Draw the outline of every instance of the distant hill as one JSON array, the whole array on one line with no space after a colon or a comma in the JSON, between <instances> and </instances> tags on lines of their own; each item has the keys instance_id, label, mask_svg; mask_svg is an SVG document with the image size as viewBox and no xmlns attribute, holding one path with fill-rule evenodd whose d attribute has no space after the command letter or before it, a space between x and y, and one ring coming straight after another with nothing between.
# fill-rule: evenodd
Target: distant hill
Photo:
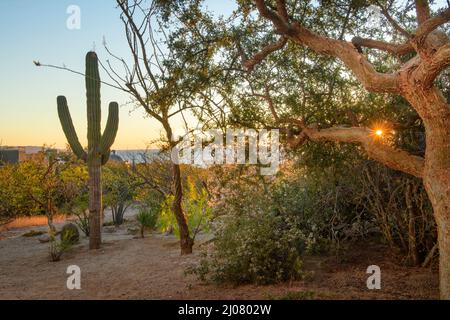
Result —
<instances>
[{"instance_id":1,"label":"distant hill","mask_svg":"<svg viewBox=\"0 0 450 320\"><path fill-rule=\"evenodd\" d=\"M136 149L132 150L115 150L116 154L122 158L123 160L128 161L142 162L142 155L145 155L144 154L149 158L157 157L160 151L159 149Z\"/></svg>"},{"instance_id":2,"label":"distant hill","mask_svg":"<svg viewBox=\"0 0 450 320\"><path fill-rule=\"evenodd\" d=\"M131 149L129 150L115 150L116 154L126 161L132 161L133 159L137 162L142 162L142 155L145 154L150 158L158 156L160 149ZM43 147L41 146L0 146L0 148L9 149L15 149L17 148L24 149L26 154L32 154L37 153L41 151ZM55 148L59 151L63 151L65 149Z\"/></svg>"}]
</instances>

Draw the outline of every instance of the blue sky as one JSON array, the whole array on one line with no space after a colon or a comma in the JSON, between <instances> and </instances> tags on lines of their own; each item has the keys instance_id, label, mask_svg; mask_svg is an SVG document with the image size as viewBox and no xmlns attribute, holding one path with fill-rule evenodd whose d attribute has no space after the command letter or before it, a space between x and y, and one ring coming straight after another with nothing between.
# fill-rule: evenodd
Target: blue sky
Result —
<instances>
[{"instance_id":1,"label":"blue sky","mask_svg":"<svg viewBox=\"0 0 450 320\"><path fill-rule=\"evenodd\" d=\"M46 144L64 147L65 141L56 112L56 95L63 95L67 97L73 120L80 139L85 145L86 127L86 116L84 78L70 73L46 68L38 68L33 65L32 60L38 60L44 63L60 65L64 64L71 69L84 71L84 57L86 52L95 48L100 58L107 56L102 44L104 36L110 48L119 55L128 57L127 47L123 34L123 29L114 0L0 0L0 41L2 45L0 52L0 145L41 145ZM143 148L151 141L159 137L161 128L156 121L145 118L140 110L130 113L131 106L121 107L119 133L114 147L121 149ZM102 85L102 97L103 123L106 119L107 105L113 100L123 104L129 100L126 95L117 90ZM69 5L78 5L81 10L81 28L77 30L69 30L65 24L70 15L66 12ZM227 14L233 9L233 0L210 0L205 3L211 11Z\"/></svg>"}]
</instances>

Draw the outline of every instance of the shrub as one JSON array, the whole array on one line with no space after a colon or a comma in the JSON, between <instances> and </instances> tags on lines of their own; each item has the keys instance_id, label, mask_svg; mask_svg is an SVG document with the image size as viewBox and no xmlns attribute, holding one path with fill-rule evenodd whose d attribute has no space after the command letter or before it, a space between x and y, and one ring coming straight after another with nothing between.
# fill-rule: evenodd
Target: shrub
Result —
<instances>
[{"instance_id":1,"label":"shrub","mask_svg":"<svg viewBox=\"0 0 450 320\"><path fill-rule=\"evenodd\" d=\"M89 217L88 212L87 210L83 210L81 211L75 211L74 214L75 215L77 216L77 220L74 221L75 223L85 235L85 236L89 237L90 232Z\"/></svg>"},{"instance_id":2,"label":"shrub","mask_svg":"<svg viewBox=\"0 0 450 320\"><path fill-rule=\"evenodd\" d=\"M136 195L136 187L128 171L128 169L125 163L117 163L113 162L107 164L104 169L103 179L102 181L104 193L104 203L105 207L109 206L111 209L112 217L114 225L120 225L124 223L124 216L126 211L133 202Z\"/></svg>"},{"instance_id":3,"label":"shrub","mask_svg":"<svg viewBox=\"0 0 450 320\"><path fill-rule=\"evenodd\" d=\"M197 186L193 178L188 176L186 190L183 200L183 208L187 221L189 232L194 240L196 236L200 231L209 232L210 222L212 218L212 210L208 203L209 199L209 195L206 189L202 186ZM160 206L160 212L158 222L158 229L164 232L169 232L173 231L176 236L179 237L179 230L175 215L172 210L172 206L174 198L174 195L168 195Z\"/></svg>"},{"instance_id":4,"label":"shrub","mask_svg":"<svg viewBox=\"0 0 450 320\"><path fill-rule=\"evenodd\" d=\"M60 234L61 242L68 242L73 245L79 242L79 233L78 229L76 225L72 223L68 223L63 226L63 227Z\"/></svg>"},{"instance_id":5,"label":"shrub","mask_svg":"<svg viewBox=\"0 0 450 320\"><path fill-rule=\"evenodd\" d=\"M238 216L227 216L222 218L219 224L214 242L214 249L210 254L206 254L197 266L188 271L195 274L202 280L220 283L228 282L236 284L246 283L267 284L297 279L301 276L302 263L301 256L306 247L306 240L304 236L294 223L282 216L277 216L270 213L257 213L255 214L245 214Z\"/></svg>"},{"instance_id":6,"label":"shrub","mask_svg":"<svg viewBox=\"0 0 450 320\"><path fill-rule=\"evenodd\" d=\"M136 218L140 226L140 234L143 239L144 237L144 231L147 229L153 229L156 227L158 216L158 211L150 207L151 208L141 208Z\"/></svg>"},{"instance_id":7,"label":"shrub","mask_svg":"<svg viewBox=\"0 0 450 320\"><path fill-rule=\"evenodd\" d=\"M73 199L73 200L66 204L65 209L64 207L65 212L75 215L78 218L74 222L83 233L88 237L90 229L89 224L88 198L88 194L87 190L83 190L83 192Z\"/></svg>"},{"instance_id":8,"label":"shrub","mask_svg":"<svg viewBox=\"0 0 450 320\"><path fill-rule=\"evenodd\" d=\"M62 237L59 241L55 236L55 234L51 234L50 237L50 245L49 249L50 257L51 261L54 262L60 261L62 255L66 252L72 248L73 244L71 240L72 236L71 237L72 230L68 230L66 233L66 236Z\"/></svg>"}]
</instances>

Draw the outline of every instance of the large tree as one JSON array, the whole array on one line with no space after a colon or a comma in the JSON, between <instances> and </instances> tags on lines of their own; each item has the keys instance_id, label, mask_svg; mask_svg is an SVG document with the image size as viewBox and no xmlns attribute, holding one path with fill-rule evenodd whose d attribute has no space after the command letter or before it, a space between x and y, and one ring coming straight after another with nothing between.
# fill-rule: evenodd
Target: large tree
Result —
<instances>
[{"instance_id":1,"label":"large tree","mask_svg":"<svg viewBox=\"0 0 450 320\"><path fill-rule=\"evenodd\" d=\"M408 20L411 14L395 15L393 0L374 3L393 28L395 36L387 37L388 41L364 37L355 37L350 41L346 41L343 35L334 37L326 28L316 28L304 18L316 12L312 3L305 5L296 1L277 0L273 1L256 0L254 1L240 1L241 7L248 11L254 9L272 28L272 34L277 34L279 38L276 42L267 44L258 52L249 58L244 58L244 65L249 72L264 62L271 54L293 46L306 48L316 54L337 59L347 68L366 90L373 93L403 97L420 118L424 125L426 138L426 149L423 157L399 149L382 139L378 139L377 135L382 136L385 132L360 125L348 126L333 125L324 127L303 118L282 118L272 106L268 89L263 95L268 102L273 116L278 123L287 123L296 129L290 141L293 146L300 146L305 140L357 143L364 149L368 156L391 168L398 170L422 179L433 208L437 226L440 255L440 289L442 298L450 300L450 108L441 91L436 84L436 80L447 68L450 63L450 43L446 34L438 29L450 20L450 9L446 9L432 15L428 1L417 0L413 3L405 3L414 9L415 23ZM367 51L372 49L388 54L399 61L394 67L385 69L379 68L369 60ZM368 3L355 1L341 1L334 3L323 1L323 5L348 8L348 14L367 7ZM403 16L404 27L397 21L396 16ZM401 42L393 41L400 38ZM303 5L303 10L298 9Z\"/></svg>"}]
</instances>

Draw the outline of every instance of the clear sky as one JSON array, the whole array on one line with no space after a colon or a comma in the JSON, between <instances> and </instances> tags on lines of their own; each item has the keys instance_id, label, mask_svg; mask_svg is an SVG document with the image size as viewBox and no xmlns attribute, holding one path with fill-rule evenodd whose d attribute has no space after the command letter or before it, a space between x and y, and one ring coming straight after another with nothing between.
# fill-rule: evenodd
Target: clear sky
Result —
<instances>
[{"instance_id":1,"label":"clear sky","mask_svg":"<svg viewBox=\"0 0 450 320\"><path fill-rule=\"evenodd\" d=\"M119 18L119 11L112 0L0 0L0 145L33 145L40 146L45 144L63 147L67 144L60 126L56 109L56 97L63 94L67 97L73 120L82 144L86 144L86 115L84 78L67 72L46 68L36 68L32 62L38 60L43 63L62 65L84 72L84 57L86 52L95 48L100 58L107 56L102 44L104 36L111 50L124 57L129 56L124 37L122 23ZM130 149L143 148L151 141L159 137L161 129L157 122L144 117L144 113L139 110L130 113L131 109L130 105L121 107L119 132L114 147L118 149ZM102 116L103 128L107 113L107 106L110 101L117 101L120 105L130 101L126 94L103 85L101 90L102 102ZM77 5L81 10L81 25L79 30L67 29L66 22L70 15L66 9L71 5ZM232 11L234 0L209 0L205 3L211 11L226 14Z\"/></svg>"},{"instance_id":2,"label":"clear sky","mask_svg":"<svg viewBox=\"0 0 450 320\"><path fill-rule=\"evenodd\" d=\"M86 52L95 48L100 58L104 60L107 55L102 45L102 40L104 36L110 48L119 55L126 57L128 54L118 10L113 0L0 0L0 145L34 145L39 146L46 144L64 148L66 141L58 120L56 108L56 96L63 95L67 97L72 116L79 137L85 146L86 128L86 116L84 78L67 72L52 69L35 67L31 61L38 60L43 63L63 65L75 70L84 71L84 57ZM120 126L114 149L132 149L143 148L160 135L161 129L157 122L144 117L144 113L139 110L130 113L131 106L122 106L120 113ZM102 85L103 125L106 119L106 109L109 101L116 101L121 105L129 101L128 97L119 91ZM207 7L214 13L228 15L234 8L234 0L206 0ZM66 9L71 5L78 5L81 10L81 28L77 30L69 30L65 24L69 16ZM445 7L445 0L436 1Z\"/></svg>"}]
</instances>

